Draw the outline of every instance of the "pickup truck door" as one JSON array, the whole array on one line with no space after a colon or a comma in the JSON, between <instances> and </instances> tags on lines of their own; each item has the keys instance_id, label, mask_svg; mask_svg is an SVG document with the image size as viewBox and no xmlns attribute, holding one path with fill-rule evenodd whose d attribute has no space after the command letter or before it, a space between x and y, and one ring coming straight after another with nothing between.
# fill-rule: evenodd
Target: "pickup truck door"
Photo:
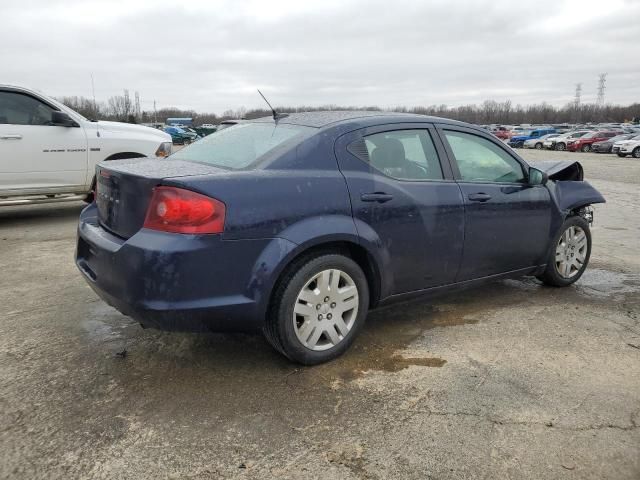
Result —
<instances>
[{"instance_id":1,"label":"pickup truck door","mask_svg":"<svg viewBox=\"0 0 640 480\"><path fill-rule=\"evenodd\" d=\"M26 93L8 90L0 90L0 192L19 191L26 193L50 193L80 191L86 190L88 160L86 135L83 126L68 127L51 125L51 116L56 107Z\"/></svg>"}]
</instances>

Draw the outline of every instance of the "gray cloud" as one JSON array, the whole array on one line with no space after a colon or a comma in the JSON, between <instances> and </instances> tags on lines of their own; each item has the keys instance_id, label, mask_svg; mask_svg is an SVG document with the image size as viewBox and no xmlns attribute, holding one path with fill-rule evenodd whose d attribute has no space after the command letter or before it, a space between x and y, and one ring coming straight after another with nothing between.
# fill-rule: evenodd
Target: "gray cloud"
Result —
<instances>
[{"instance_id":1,"label":"gray cloud","mask_svg":"<svg viewBox=\"0 0 640 480\"><path fill-rule=\"evenodd\" d=\"M535 2L439 0L430 2L399 0L337 1L331 0L234 2L195 0L189 2L116 0L76 1L27 0L2 6L3 18L9 20L0 31L0 82L26 85L54 95L91 95L90 74L94 74L97 98L103 99L127 89L140 92L144 108L149 108L155 98L159 105L220 112L229 108L263 106L254 89L260 87L278 105L418 105L439 104L456 105L492 99L526 103L546 101L559 105L571 100L575 82L583 82L585 102L595 99L597 74L608 71L607 102L628 103L640 100L640 64L638 60L640 1L610 0L603 12L602 2L541 0Z\"/></svg>"}]
</instances>

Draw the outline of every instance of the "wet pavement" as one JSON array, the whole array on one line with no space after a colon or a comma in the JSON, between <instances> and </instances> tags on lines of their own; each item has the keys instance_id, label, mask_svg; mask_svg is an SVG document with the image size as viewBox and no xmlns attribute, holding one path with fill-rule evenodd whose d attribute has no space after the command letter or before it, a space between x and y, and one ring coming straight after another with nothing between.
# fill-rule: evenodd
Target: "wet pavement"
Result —
<instances>
[{"instance_id":1,"label":"wet pavement","mask_svg":"<svg viewBox=\"0 0 640 480\"><path fill-rule=\"evenodd\" d=\"M101 302L85 284L73 263L75 225L81 204L0 209L0 478L290 478L357 479L496 478L640 479L640 231L637 220L640 203L640 161L607 155L524 151L529 160L582 158L587 178L607 197L608 203L597 207L591 267L573 288L551 289L532 279L504 281L427 301L418 300L373 311L358 341L344 357L313 369L295 366L274 352L259 336L167 333L144 329Z\"/></svg>"}]
</instances>

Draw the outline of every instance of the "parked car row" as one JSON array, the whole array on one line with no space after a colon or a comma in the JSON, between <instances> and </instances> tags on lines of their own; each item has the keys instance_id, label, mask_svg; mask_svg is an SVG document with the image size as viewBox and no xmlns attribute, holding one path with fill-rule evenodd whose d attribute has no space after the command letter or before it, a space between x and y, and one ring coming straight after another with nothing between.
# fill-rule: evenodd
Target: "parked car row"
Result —
<instances>
[{"instance_id":1,"label":"parked car row","mask_svg":"<svg viewBox=\"0 0 640 480\"><path fill-rule=\"evenodd\" d=\"M560 133L551 128L542 128L526 131L521 134L511 136L506 143L513 148L549 149L558 151L608 153L615 153L622 157L630 155L636 158L640 158L640 131L633 128L624 128L620 127L615 129L606 126L601 128L582 129ZM497 137L505 140L505 133L502 129L500 134L492 133Z\"/></svg>"}]
</instances>

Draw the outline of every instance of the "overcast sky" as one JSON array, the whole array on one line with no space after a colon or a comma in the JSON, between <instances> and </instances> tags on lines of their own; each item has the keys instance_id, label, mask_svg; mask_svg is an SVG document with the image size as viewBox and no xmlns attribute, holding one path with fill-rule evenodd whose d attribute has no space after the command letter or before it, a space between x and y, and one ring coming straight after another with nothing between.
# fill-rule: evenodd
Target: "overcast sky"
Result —
<instances>
[{"instance_id":1,"label":"overcast sky","mask_svg":"<svg viewBox=\"0 0 640 480\"><path fill-rule=\"evenodd\" d=\"M572 99L576 82L583 82L583 101L595 101L598 73L608 71L606 101L613 103L640 102L640 0L526 0L517 2L505 0L362 0L257 0L253 1L175 0L2 0L0 39L0 82L28 86L54 96L73 95L91 96L91 73L95 80L95 94L99 101L127 90L140 92L142 108L173 106L220 113L229 108L264 106L254 89L259 88L277 105L378 105L384 107L440 104L455 105L480 102L486 99L507 100L522 104L545 101L561 106Z\"/></svg>"}]
</instances>

